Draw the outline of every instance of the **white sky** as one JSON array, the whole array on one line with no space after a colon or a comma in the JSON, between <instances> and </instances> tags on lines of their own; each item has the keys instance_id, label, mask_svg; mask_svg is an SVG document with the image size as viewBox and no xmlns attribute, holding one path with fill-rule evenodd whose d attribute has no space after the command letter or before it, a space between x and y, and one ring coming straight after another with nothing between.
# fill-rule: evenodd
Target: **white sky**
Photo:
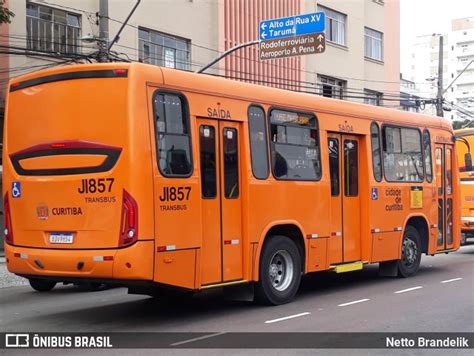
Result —
<instances>
[{"instance_id":1,"label":"white sky","mask_svg":"<svg viewBox=\"0 0 474 356\"><path fill-rule=\"evenodd\" d=\"M457 18L474 17L474 0L400 0L400 21L401 59L403 60L410 43L414 40L416 36L437 33L448 33L451 29L451 20Z\"/></svg>"}]
</instances>

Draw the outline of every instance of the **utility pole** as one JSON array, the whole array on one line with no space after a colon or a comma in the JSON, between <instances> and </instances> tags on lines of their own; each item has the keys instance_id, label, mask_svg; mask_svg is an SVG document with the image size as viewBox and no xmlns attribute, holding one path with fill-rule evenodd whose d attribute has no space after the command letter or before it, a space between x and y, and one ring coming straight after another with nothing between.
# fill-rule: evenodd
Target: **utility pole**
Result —
<instances>
[{"instance_id":1,"label":"utility pole","mask_svg":"<svg viewBox=\"0 0 474 356\"><path fill-rule=\"evenodd\" d=\"M108 0L100 0L99 11L99 38L98 42L99 50L99 54L98 58L99 62L108 62L108 49L109 35L108 4Z\"/></svg>"},{"instance_id":2,"label":"utility pole","mask_svg":"<svg viewBox=\"0 0 474 356\"><path fill-rule=\"evenodd\" d=\"M442 117L444 116L443 107L443 37L441 34L439 37L439 55L438 66L437 97L436 104L437 112L437 116Z\"/></svg>"}]
</instances>

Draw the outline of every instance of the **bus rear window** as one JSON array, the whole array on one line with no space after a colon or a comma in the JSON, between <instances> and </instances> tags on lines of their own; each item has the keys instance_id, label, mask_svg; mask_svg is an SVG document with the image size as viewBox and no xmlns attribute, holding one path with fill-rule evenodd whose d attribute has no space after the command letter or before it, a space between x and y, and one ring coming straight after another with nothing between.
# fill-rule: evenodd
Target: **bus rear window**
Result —
<instances>
[{"instance_id":1,"label":"bus rear window","mask_svg":"<svg viewBox=\"0 0 474 356\"><path fill-rule=\"evenodd\" d=\"M172 177L185 177L190 175L193 169L192 162L190 140L189 119L185 102L180 95L156 92L153 99L154 116L158 165L161 173L165 176Z\"/></svg>"}]
</instances>

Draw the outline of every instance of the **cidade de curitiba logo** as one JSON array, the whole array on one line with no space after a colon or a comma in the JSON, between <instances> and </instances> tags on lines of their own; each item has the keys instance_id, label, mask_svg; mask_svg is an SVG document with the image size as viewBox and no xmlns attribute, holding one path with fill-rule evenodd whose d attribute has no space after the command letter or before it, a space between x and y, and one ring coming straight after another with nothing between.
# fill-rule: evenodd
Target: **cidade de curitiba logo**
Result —
<instances>
[{"instance_id":1,"label":"cidade de curitiba logo","mask_svg":"<svg viewBox=\"0 0 474 356\"><path fill-rule=\"evenodd\" d=\"M51 214L55 216L72 216L83 215L83 212L81 207L53 207L51 210ZM43 204L41 204L37 206L36 211L37 218L40 220L48 220L50 210L47 205Z\"/></svg>"},{"instance_id":2,"label":"cidade de curitiba logo","mask_svg":"<svg viewBox=\"0 0 474 356\"><path fill-rule=\"evenodd\" d=\"M41 204L37 206L36 211L37 218L40 220L47 220L49 216L49 209L47 205Z\"/></svg>"}]
</instances>

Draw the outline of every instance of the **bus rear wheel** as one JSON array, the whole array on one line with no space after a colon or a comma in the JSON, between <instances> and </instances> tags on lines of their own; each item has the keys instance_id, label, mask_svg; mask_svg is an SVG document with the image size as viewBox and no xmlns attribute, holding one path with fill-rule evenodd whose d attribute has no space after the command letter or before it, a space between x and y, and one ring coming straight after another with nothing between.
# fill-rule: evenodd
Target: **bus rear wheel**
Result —
<instances>
[{"instance_id":1,"label":"bus rear wheel","mask_svg":"<svg viewBox=\"0 0 474 356\"><path fill-rule=\"evenodd\" d=\"M404 233L402 243L401 259L398 262L398 275L405 278L414 275L418 270L420 265L421 259L421 249L420 236L418 230L412 226L407 226Z\"/></svg>"},{"instance_id":2,"label":"bus rear wheel","mask_svg":"<svg viewBox=\"0 0 474 356\"><path fill-rule=\"evenodd\" d=\"M46 292L51 290L55 287L56 283L56 282L48 280L38 279L29 279L29 283L32 288L37 291L42 292Z\"/></svg>"},{"instance_id":3,"label":"bus rear wheel","mask_svg":"<svg viewBox=\"0 0 474 356\"><path fill-rule=\"evenodd\" d=\"M259 281L257 285L255 294L257 302L268 305L278 305L287 303L291 301L298 290L301 279L301 256L295 243L287 237L283 236L271 236L264 246L260 260L259 273Z\"/></svg>"}]
</instances>

